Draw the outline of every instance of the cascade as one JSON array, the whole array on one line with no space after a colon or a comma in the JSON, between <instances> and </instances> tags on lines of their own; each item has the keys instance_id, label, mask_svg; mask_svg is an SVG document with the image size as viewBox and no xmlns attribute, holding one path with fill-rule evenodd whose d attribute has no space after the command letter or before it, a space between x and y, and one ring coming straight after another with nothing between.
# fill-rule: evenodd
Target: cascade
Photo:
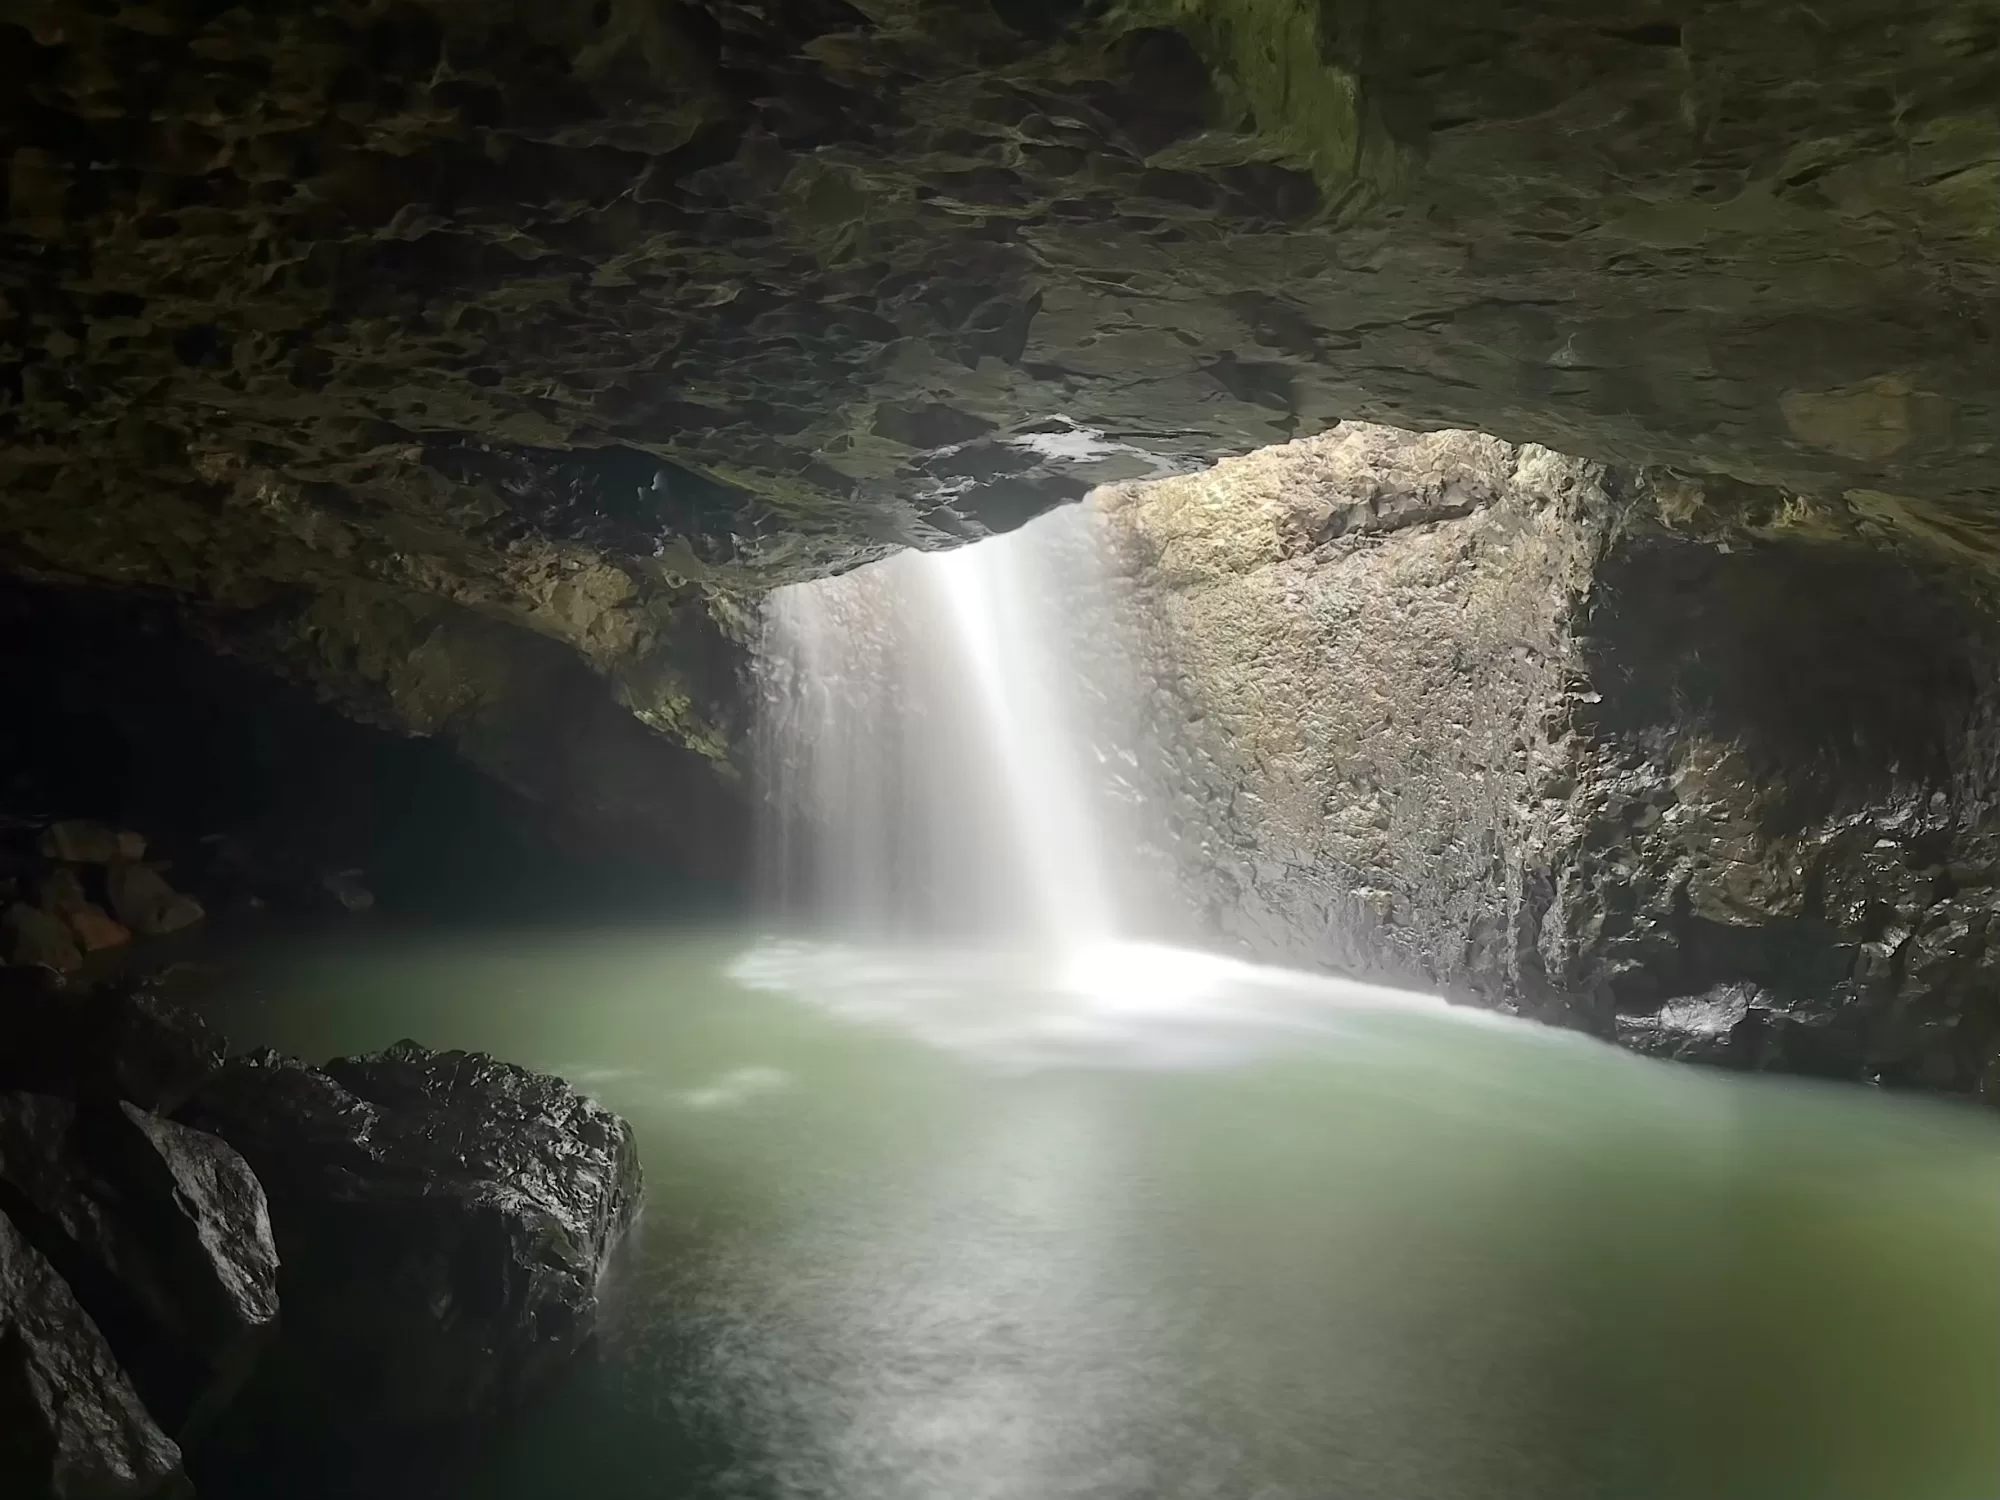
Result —
<instances>
[{"instance_id":1,"label":"cascade","mask_svg":"<svg viewBox=\"0 0 2000 1500\"><path fill-rule=\"evenodd\" d=\"M1120 805L1111 776L1121 651L1092 513L1080 505L1047 515L1010 534L943 553L906 552L842 576L778 589L767 600L759 653L761 760L768 796L764 851L773 902L782 909L869 937L979 939L1078 951L1129 932L1142 902L1136 881L1118 857Z\"/></svg>"}]
</instances>

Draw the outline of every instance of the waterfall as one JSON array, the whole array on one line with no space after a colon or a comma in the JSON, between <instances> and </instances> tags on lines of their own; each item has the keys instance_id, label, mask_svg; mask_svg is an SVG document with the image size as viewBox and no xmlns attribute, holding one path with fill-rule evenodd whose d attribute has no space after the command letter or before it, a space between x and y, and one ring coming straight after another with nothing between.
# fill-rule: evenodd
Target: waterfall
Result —
<instances>
[{"instance_id":1,"label":"waterfall","mask_svg":"<svg viewBox=\"0 0 2000 1500\"><path fill-rule=\"evenodd\" d=\"M759 653L761 758L768 805L763 854L775 901L788 912L869 936L977 938L1077 950L1129 931L1135 887L1116 857L1118 803L1106 774L1118 657L1093 514L1080 505L1046 516L1015 532L944 553L907 552L840 577L781 588L767 598Z\"/></svg>"}]
</instances>

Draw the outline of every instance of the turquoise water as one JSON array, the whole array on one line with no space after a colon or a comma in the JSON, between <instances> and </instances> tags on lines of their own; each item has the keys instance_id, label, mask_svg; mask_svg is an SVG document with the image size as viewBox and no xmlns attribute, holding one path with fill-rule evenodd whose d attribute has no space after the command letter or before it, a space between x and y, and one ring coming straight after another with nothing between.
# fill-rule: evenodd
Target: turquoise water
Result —
<instances>
[{"instance_id":1,"label":"turquoise water","mask_svg":"<svg viewBox=\"0 0 2000 1500\"><path fill-rule=\"evenodd\" d=\"M478 1500L1067 1500L1991 1500L2000 1480L2000 1123L1973 1109L1643 1061L1585 1040L1403 997L1158 948L1111 947L1059 964L1016 955L762 943L739 933L629 930L356 936L334 945L283 944L235 964L211 1008L235 1037L321 1057L397 1040L477 1048L566 1075L634 1122L650 1191L640 1231L607 1287L603 1347L436 1492Z\"/></svg>"}]
</instances>

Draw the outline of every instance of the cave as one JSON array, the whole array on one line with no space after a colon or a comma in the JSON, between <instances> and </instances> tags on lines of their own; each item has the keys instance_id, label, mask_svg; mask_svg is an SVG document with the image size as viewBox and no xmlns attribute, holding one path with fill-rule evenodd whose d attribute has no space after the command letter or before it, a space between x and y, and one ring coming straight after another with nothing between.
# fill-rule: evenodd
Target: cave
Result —
<instances>
[{"instance_id":1,"label":"cave","mask_svg":"<svg viewBox=\"0 0 2000 1500\"><path fill-rule=\"evenodd\" d=\"M2000 1493L2000 1219L2000 16L1991 1L1063 0L327 0L20 0L0 14L0 1492L36 1500L685 1497L689 1500L1596 1500L1955 1500Z\"/></svg>"}]
</instances>

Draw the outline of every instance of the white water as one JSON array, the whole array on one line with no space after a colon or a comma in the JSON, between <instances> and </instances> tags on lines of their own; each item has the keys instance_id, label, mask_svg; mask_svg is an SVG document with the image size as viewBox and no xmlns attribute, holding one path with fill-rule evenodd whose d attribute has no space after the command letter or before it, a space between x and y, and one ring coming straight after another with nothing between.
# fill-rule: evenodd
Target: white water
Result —
<instances>
[{"instance_id":1,"label":"white water","mask_svg":"<svg viewBox=\"0 0 2000 1500\"><path fill-rule=\"evenodd\" d=\"M1117 837L1097 769L1105 684L1081 682L1074 644L1081 602L1102 593L1092 516L1077 506L1014 533L944 554L909 552L842 577L778 590L767 601L762 651L764 763L773 805L766 843L784 906L866 939L962 936L1053 953L1083 952L1129 933L1140 897L1109 852ZM1097 664L1116 659L1115 648L1087 653Z\"/></svg>"}]
</instances>

